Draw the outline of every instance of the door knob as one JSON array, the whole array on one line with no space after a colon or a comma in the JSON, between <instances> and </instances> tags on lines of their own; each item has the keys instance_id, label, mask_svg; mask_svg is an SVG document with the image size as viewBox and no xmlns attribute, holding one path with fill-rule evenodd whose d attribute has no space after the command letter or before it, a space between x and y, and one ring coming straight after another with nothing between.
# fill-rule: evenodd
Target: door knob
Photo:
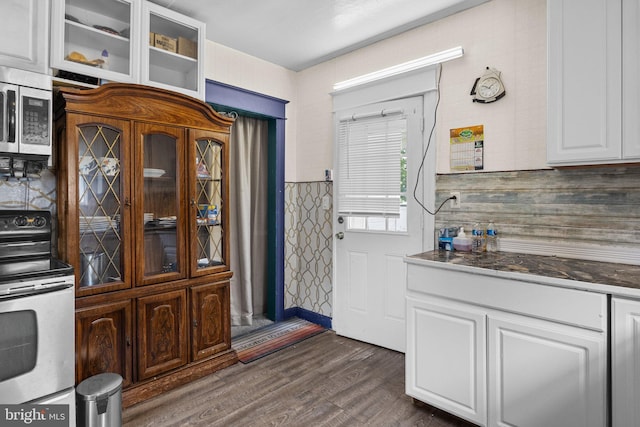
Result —
<instances>
[{"instance_id":1,"label":"door knob","mask_svg":"<svg viewBox=\"0 0 640 427\"><path fill-rule=\"evenodd\" d=\"M335 235L337 239L342 240L344 237L344 233L342 232L337 232L339 233L335 233L337 234Z\"/></svg>"}]
</instances>

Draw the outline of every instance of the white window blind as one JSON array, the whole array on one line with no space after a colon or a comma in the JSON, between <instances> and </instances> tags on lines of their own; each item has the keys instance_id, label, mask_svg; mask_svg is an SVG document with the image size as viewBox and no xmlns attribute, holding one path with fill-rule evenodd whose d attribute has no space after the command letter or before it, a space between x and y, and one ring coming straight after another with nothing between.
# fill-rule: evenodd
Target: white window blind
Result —
<instances>
[{"instance_id":1,"label":"white window blind","mask_svg":"<svg viewBox=\"0 0 640 427\"><path fill-rule=\"evenodd\" d=\"M338 170L339 174L338 203L338 212L342 215L366 215L395 216L399 215L401 199L401 160L402 142L406 136L407 122L400 109L387 113L368 114L341 119L338 126Z\"/></svg>"}]
</instances>

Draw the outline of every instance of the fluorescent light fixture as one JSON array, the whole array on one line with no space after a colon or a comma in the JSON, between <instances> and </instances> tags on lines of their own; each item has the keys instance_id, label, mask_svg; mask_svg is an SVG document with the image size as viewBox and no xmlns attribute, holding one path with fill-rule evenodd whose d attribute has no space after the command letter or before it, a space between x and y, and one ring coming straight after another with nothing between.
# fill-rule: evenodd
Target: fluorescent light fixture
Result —
<instances>
[{"instance_id":1,"label":"fluorescent light fixture","mask_svg":"<svg viewBox=\"0 0 640 427\"><path fill-rule=\"evenodd\" d=\"M360 76L340 82L334 84L333 90L338 91L372 82L386 78L444 62L464 56L463 48L459 46L454 48L430 55L400 64Z\"/></svg>"}]
</instances>

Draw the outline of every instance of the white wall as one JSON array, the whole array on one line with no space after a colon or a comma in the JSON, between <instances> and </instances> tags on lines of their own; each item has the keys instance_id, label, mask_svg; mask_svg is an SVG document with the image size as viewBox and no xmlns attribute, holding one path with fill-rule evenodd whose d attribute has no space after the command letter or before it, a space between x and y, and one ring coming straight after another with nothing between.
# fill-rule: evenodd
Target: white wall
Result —
<instances>
[{"instance_id":1,"label":"white wall","mask_svg":"<svg viewBox=\"0 0 640 427\"><path fill-rule=\"evenodd\" d=\"M286 145L285 156L285 181L295 181L296 173L296 90L297 73L286 69L282 67L213 42L207 41L206 49L205 78L289 101L286 107L285 141Z\"/></svg>"},{"instance_id":2,"label":"white wall","mask_svg":"<svg viewBox=\"0 0 640 427\"><path fill-rule=\"evenodd\" d=\"M441 82L441 97L436 130L438 173L449 173L449 129L482 123L485 127L485 170L526 170L546 167L546 0L493 0L487 3L326 62L298 73L296 152L296 181L323 180L324 169L331 167L333 141L330 94L333 83L461 45L465 51L464 57L444 64ZM475 78L481 75L487 65L501 70L507 93L503 99L495 103L483 105L472 103L469 93Z\"/></svg>"},{"instance_id":3,"label":"white wall","mask_svg":"<svg viewBox=\"0 0 640 427\"><path fill-rule=\"evenodd\" d=\"M333 167L332 88L334 83L457 46L463 46L465 57L443 64L441 84L441 97L436 130L437 173L449 173L449 129L479 124L485 125L485 171L538 169L546 166L546 0L493 0L476 7L347 54L297 73L212 42L207 43L205 74L207 78L290 101L287 107L285 180L289 182L324 181L324 170ZM472 102L469 93L474 81L484 70L487 65L501 70L508 95L496 103L483 105Z\"/></svg>"}]
</instances>

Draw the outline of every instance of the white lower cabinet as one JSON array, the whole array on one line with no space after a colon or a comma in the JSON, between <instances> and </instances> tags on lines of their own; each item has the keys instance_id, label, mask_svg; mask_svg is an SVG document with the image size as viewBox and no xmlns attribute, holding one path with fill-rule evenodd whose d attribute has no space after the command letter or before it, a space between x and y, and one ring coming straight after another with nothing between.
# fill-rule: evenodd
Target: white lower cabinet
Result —
<instances>
[{"instance_id":1,"label":"white lower cabinet","mask_svg":"<svg viewBox=\"0 0 640 427\"><path fill-rule=\"evenodd\" d=\"M601 427L607 424L607 295L438 268L408 263L406 380L406 394L481 426L538 427L542 426L583 427Z\"/></svg>"},{"instance_id":2,"label":"white lower cabinet","mask_svg":"<svg viewBox=\"0 0 640 427\"><path fill-rule=\"evenodd\" d=\"M611 302L612 308L612 413L612 427L640 426L640 301L613 297Z\"/></svg>"},{"instance_id":3,"label":"white lower cabinet","mask_svg":"<svg viewBox=\"0 0 640 427\"><path fill-rule=\"evenodd\" d=\"M488 330L489 426L524 426L601 427L606 425L605 413L606 391L606 344L602 333L595 332L538 319L502 313L488 316Z\"/></svg>"},{"instance_id":4,"label":"white lower cabinet","mask_svg":"<svg viewBox=\"0 0 640 427\"><path fill-rule=\"evenodd\" d=\"M406 380L407 394L419 400L430 403L469 421L486 426L486 317L485 312L471 306L434 299L428 303L417 298L408 298L407 323L410 336L407 340L406 359Z\"/></svg>"}]
</instances>

